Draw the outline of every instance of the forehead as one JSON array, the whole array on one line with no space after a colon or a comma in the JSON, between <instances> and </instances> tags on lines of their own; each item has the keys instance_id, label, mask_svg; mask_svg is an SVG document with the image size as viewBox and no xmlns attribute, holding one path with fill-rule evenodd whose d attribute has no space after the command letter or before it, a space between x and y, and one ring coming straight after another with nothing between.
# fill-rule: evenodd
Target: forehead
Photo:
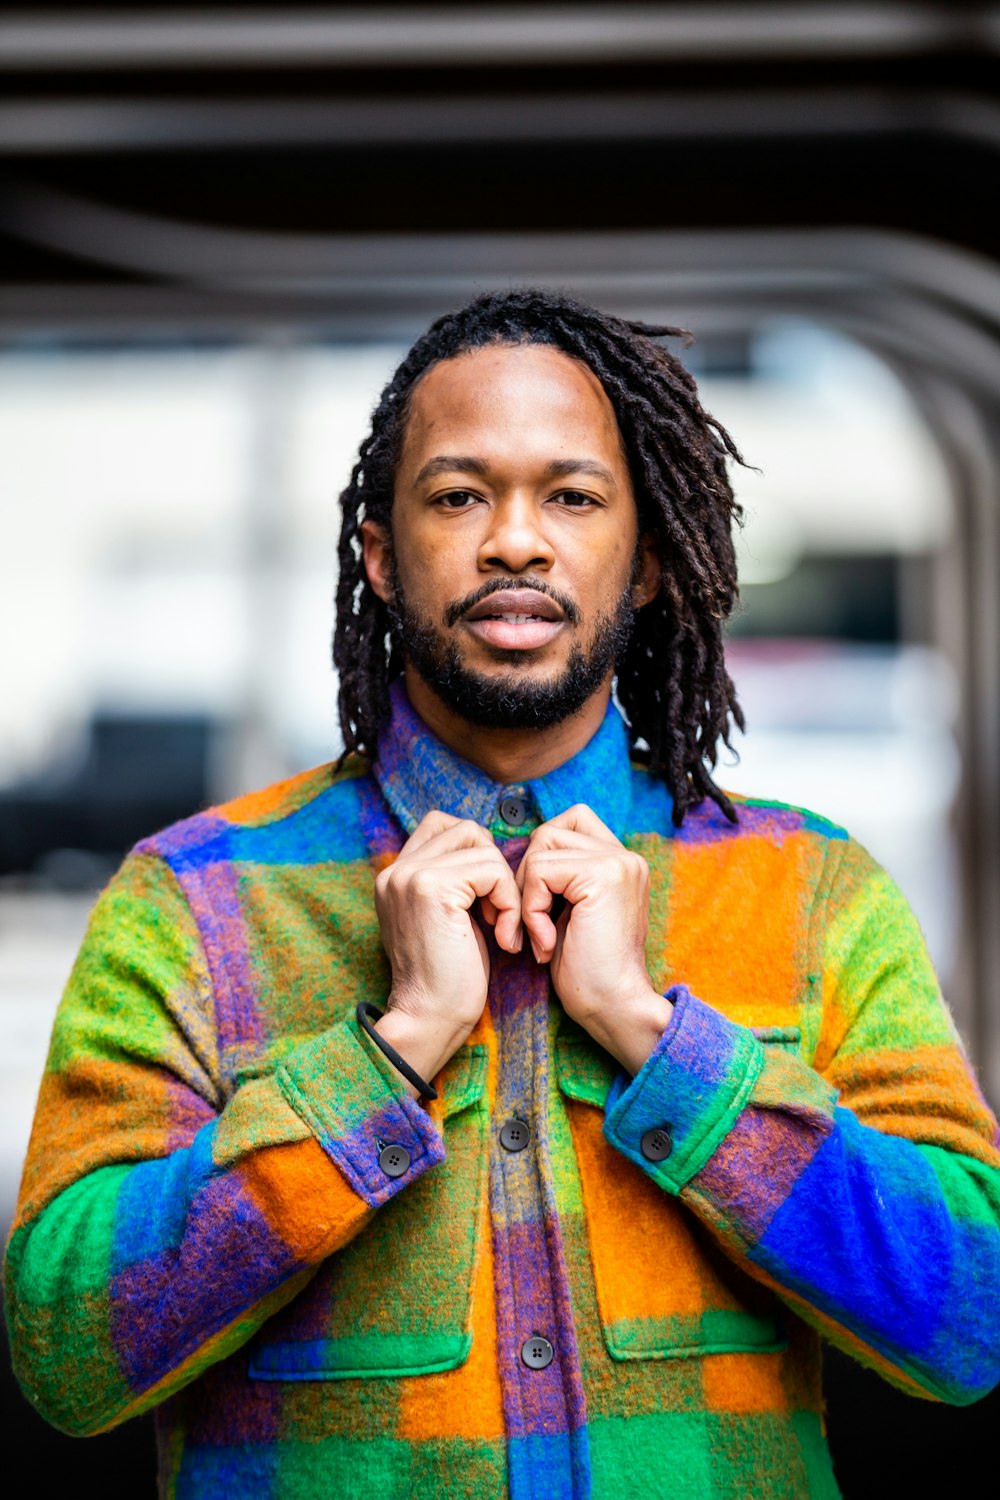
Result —
<instances>
[{"instance_id":1,"label":"forehead","mask_svg":"<svg viewBox=\"0 0 1000 1500\"><path fill-rule=\"evenodd\" d=\"M563 452L624 462L619 432L613 408L597 377L586 365L547 345L507 346L488 346L437 363L424 375L413 390L403 448L404 465L431 450L469 453L516 442L522 451L539 444L551 457ZM462 437L461 449L450 446Z\"/></svg>"}]
</instances>

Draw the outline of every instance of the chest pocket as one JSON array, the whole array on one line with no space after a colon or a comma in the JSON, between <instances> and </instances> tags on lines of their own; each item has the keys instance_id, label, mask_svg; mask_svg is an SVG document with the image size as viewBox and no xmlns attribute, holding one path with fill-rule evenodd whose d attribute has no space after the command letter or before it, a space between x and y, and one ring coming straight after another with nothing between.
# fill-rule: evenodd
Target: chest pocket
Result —
<instances>
[{"instance_id":1,"label":"chest pocket","mask_svg":"<svg viewBox=\"0 0 1000 1500\"><path fill-rule=\"evenodd\" d=\"M605 1346L614 1360L671 1359L722 1353L773 1353L787 1347L778 1299L729 1262L690 1210L651 1181L640 1168L616 1151L603 1137L604 1101L618 1067L612 1059L584 1039L558 1037L556 1059L558 1084L565 1099L581 1181L592 1268Z\"/></svg>"},{"instance_id":2,"label":"chest pocket","mask_svg":"<svg viewBox=\"0 0 1000 1500\"><path fill-rule=\"evenodd\" d=\"M303 1292L265 1325L251 1349L248 1374L264 1380L334 1380L415 1375L451 1369L467 1360L472 1340L472 1288L486 1212L486 1056L484 1048L466 1048L457 1053L443 1080L441 1122L447 1157L387 1203L349 1245L329 1258Z\"/></svg>"}]
</instances>

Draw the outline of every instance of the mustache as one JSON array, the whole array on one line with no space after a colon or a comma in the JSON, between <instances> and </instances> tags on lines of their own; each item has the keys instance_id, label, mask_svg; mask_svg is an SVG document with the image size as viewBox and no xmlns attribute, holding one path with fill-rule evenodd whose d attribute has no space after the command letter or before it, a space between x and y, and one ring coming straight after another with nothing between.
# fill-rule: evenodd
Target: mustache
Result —
<instances>
[{"instance_id":1,"label":"mustache","mask_svg":"<svg viewBox=\"0 0 1000 1500\"><path fill-rule=\"evenodd\" d=\"M478 588L463 598L448 605L444 612L445 623L451 627L471 608L493 594L506 591L528 589L546 595L557 604L571 625L580 624L580 610L571 598L533 575L515 577L495 577L486 581Z\"/></svg>"}]
</instances>

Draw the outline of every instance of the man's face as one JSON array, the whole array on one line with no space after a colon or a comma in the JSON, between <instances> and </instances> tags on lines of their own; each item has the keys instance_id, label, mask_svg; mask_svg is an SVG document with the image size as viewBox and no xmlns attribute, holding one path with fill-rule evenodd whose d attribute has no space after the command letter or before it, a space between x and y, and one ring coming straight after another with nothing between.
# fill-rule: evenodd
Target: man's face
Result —
<instances>
[{"instance_id":1,"label":"man's face","mask_svg":"<svg viewBox=\"0 0 1000 1500\"><path fill-rule=\"evenodd\" d=\"M549 346L488 347L439 363L416 385L395 484L391 536L369 521L363 527L366 567L375 592L390 605L410 668L462 718L499 728L545 727L572 714L598 690L606 691L636 609L655 594L659 575L653 549L639 543L636 507L612 407L590 369Z\"/></svg>"}]
</instances>

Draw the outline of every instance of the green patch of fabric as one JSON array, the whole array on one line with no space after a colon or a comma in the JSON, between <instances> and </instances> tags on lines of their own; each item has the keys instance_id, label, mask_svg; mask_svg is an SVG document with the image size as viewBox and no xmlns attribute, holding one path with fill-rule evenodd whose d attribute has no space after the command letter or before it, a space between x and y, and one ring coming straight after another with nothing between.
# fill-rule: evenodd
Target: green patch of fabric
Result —
<instances>
[{"instance_id":1,"label":"green patch of fabric","mask_svg":"<svg viewBox=\"0 0 1000 1500\"><path fill-rule=\"evenodd\" d=\"M625 1319L605 1324L605 1338L609 1353L617 1360L690 1358L710 1354L741 1352L779 1352L788 1346L776 1317L741 1309L707 1309L700 1314Z\"/></svg>"},{"instance_id":2,"label":"green patch of fabric","mask_svg":"<svg viewBox=\"0 0 1000 1500\"><path fill-rule=\"evenodd\" d=\"M328 1437L314 1443L278 1444L276 1481L273 1494L284 1500L316 1500L320 1496L338 1497L363 1494L367 1500L400 1500L411 1495L411 1444L389 1437L372 1437L365 1442L362 1460L356 1440L349 1437Z\"/></svg>"},{"instance_id":3,"label":"green patch of fabric","mask_svg":"<svg viewBox=\"0 0 1000 1500\"><path fill-rule=\"evenodd\" d=\"M650 1496L650 1476L676 1475L676 1493L686 1500L718 1500L722 1494L740 1494L741 1500L756 1493L750 1488L740 1491L715 1488L709 1457L709 1419L704 1413L673 1411L637 1416L600 1418L589 1425L589 1439L592 1473L592 1500L619 1500L626 1495Z\"/></svg>"}]
</instances>

